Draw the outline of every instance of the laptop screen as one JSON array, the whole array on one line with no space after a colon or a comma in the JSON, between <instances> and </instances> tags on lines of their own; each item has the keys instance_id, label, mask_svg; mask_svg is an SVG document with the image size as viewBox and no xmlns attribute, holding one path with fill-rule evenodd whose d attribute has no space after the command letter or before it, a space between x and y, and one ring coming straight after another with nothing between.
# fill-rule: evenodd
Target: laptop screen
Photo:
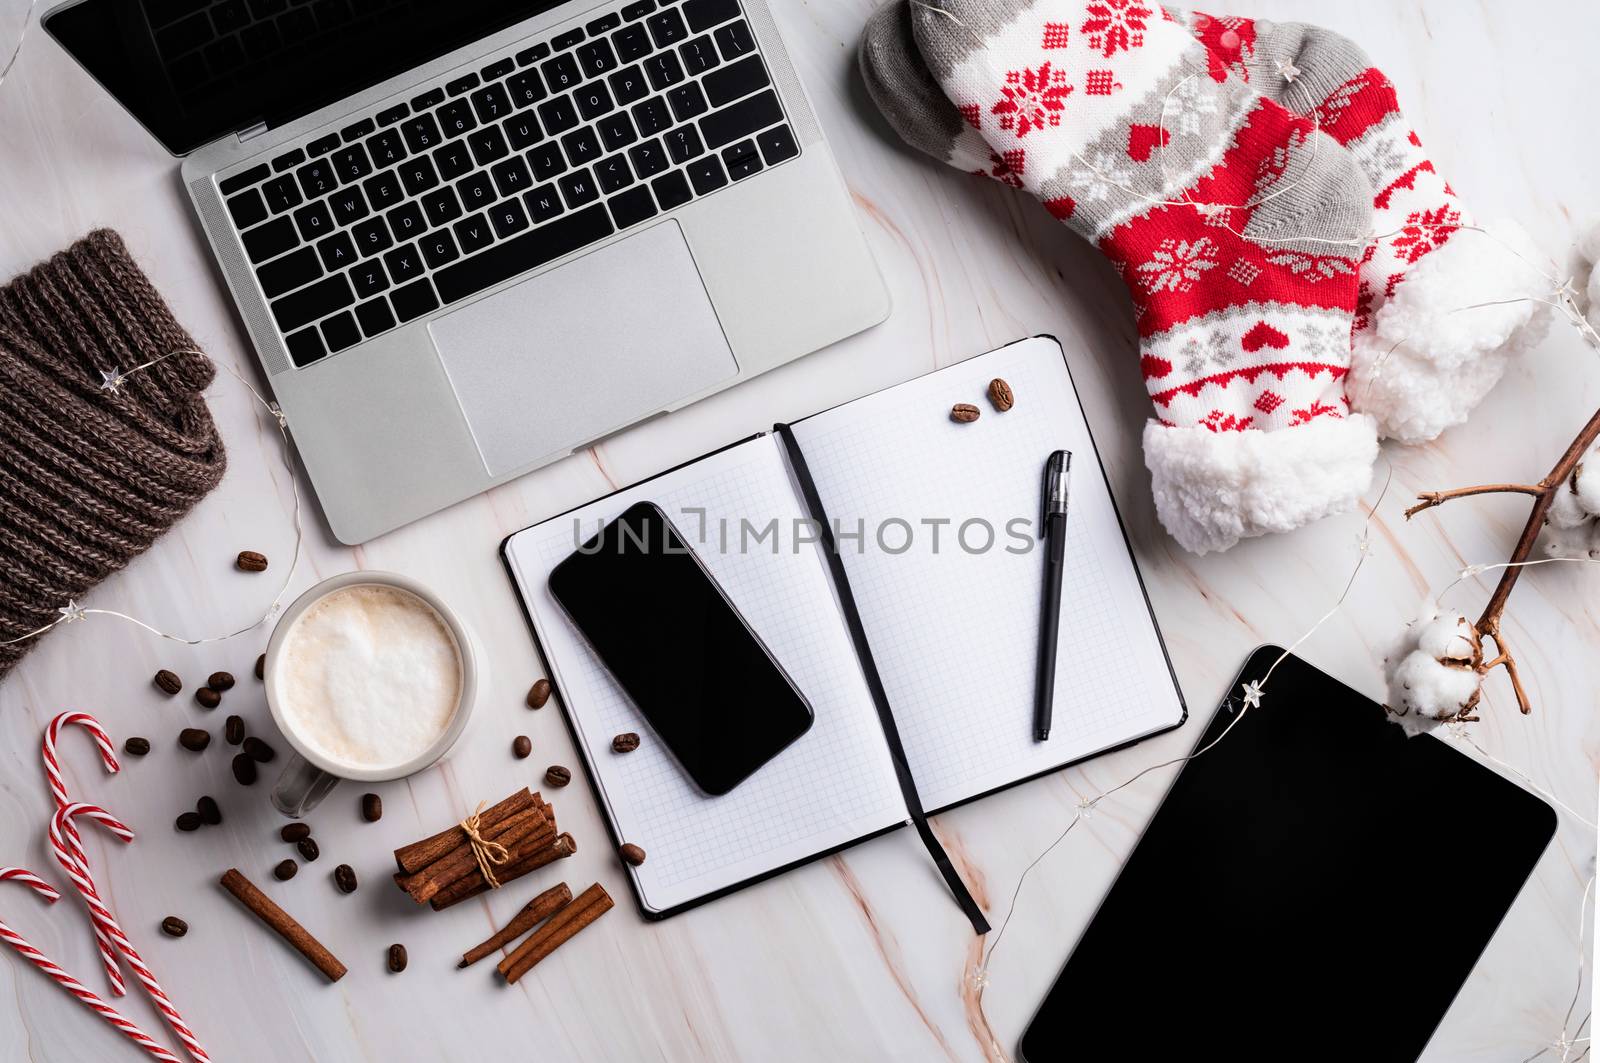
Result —
<instances>
[{"instance_id":1,"label":"laptop screen","mask_svg":"<svg viewBox=\"0 0 1600 1063\"><path fill-rule=\"evenodd\" d=\"M79 0L46 13L43 23L47 31L175 155L185 154L224 135L263 122L279 125L559 4L564 0L187 0Z\"/></svg>"}]
</instances>

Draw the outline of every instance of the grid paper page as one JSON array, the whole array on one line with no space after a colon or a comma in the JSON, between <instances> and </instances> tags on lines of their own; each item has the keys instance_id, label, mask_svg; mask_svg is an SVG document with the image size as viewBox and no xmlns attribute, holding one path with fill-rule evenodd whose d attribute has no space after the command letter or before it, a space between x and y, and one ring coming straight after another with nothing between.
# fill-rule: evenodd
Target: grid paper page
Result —
<instances>
[{"instance_id":1,"label":"grid paper page","mask_svg":"<svg viewBox=\"0 0 1600 1063\"><path fill-rule=\"evenodd\" d=\"M1035 337L807 419L793 427L829 518L849 534L865 524L864 540L839 542L848 576L924 805L934 810L1180 722L1183 711L1057 342ZM1042 543L1022 554L1023 538L1008 535L1008 521L1031 542L1039 519L1043 466L1055 448L1074 453L1052 734L1046 743L1033 741L1033 707L1044 562ZM1017 402L1009 412L996 412L984 394L995 376L1011 383ZM974 403L983 413L974 424L954 424L948 413L956 402ZM957 531L974 517L994 528L994 546L985 552L984 524L969 525L963 549ZM941 529L922 522L949 519Z\"/></svg>"},{"instance_id":2,"label":"grid paper page","mask_svg":"<svg viewBox=\"0 0 1600 1063\"><path fill-rule=\"evenodd\" d=\"M803 516L774 437L763 436L515 535L507 550L558 691L578 733L619 838L642 845L650 859L633 871L647 907L658 912L906 820L906 813L872 702L816 546L794 549L795 521ZM816 717L806 734L727 795L712 798L695 788L547 590L549 572L603 524L640 499L659 504L808 699ZM778 537L740 545L741 517L759 530L776 517ZM636 751L620 757L609 750L614 734L635 730L645 739ZM727 520L727 544L719 531Z\"/></svg>"}]
</instances>

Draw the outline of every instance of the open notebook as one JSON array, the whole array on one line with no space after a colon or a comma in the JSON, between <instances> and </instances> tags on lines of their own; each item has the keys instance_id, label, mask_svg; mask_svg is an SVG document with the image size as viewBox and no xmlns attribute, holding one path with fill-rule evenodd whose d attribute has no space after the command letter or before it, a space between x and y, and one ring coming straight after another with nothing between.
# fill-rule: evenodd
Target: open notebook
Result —
<instances>
[{"instance_id":1,"label":"open notebook","mask_svg":"<svg viewBox=\"0 0 1600 1063\"><path fill-rule=\"evenodd\" d=\"M1182 723L1185 710L1057 341L1036 336L748 439L510 536L502 549L615 841L641 844L649 860L630 871L642 912L659 918L916 819L926 809L941 810ZM812 704L816 720L809 732L728 795L708 798L677 767L547 590L547 576L556 564L626 506L647 498L663 508ZM1031 723L1044 552L1035 542L1044 461L1055 448L1075 453L1052 736L1035 743ZM982 396L995 376L1011 383L1017 403L1000 414ZM972 402L984 411L977 423L957 425L948 414L955 402ZM614 755L610 739L627 730L645 738L636 752ZM838 537L833 555L815 542L818 522Z\"/></svg>"}]
</instances>

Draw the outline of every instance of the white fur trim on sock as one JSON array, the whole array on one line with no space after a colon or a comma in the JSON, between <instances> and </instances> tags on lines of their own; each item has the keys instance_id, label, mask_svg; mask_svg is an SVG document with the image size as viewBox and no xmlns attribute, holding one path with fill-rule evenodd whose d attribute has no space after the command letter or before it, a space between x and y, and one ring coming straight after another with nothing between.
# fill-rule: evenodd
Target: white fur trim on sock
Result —
<instances>
[{"instance_id":1,"label":"white fur trim on sock","mask_svg":"<svg viewBox=\"0 0 1600 1063\"><path fill-rule=\"evenodd\" d=\"M1375 426L1370 417L1354 415L1343 419L1323 418L1303 426L1270 432L1254 431L1217 433L1201 426L1171 427L1150 421L1144 433L1145 460L1151 473L1157 512L1164 526L1184 548L1199 554L1227 549L1242 538L1292 530L1323 517L1349 509L1369 487L1378 450Z\"/></svg>"},{"instance_id":2,"label":"white fur trim on sock","mask_svg":"<svg viewBox=\"0 0 1600 1063\"><path fill-rule=\"evenodd\" d=\"M1528 301L1529 297L1548 300L1554 286L1544 274L1546 260L1523 230L1512 221L1486 225L1487 234L1464 228L1411 269L1376 316L1374 327L1356 337L1346 393L1353 409L1376 418L1381 436L1409 443L1425 442L1464 420L1502 376L1509 360L1542 340L1552 318L1547 304Z\"/></svg>"}]
</instances>

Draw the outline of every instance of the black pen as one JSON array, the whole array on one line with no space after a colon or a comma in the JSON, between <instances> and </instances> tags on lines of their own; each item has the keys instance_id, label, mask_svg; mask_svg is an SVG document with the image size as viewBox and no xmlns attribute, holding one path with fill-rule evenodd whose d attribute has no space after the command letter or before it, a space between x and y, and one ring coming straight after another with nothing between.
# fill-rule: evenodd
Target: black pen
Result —
<instances>
[{"instance_id":1,"label":"black pen","mask_svg":"<svg viewBox=\"0 0 1600 1063\"><path fill-rule=\"evenodd\" d=\"M1046 548L1036 685L1034 736L1037 742L1047 741L1051 730L1063 576L1071 458L1071 452L1058 450L1050 455L1044 470L1041 532Z\"/></svg>"}]
</instances>

